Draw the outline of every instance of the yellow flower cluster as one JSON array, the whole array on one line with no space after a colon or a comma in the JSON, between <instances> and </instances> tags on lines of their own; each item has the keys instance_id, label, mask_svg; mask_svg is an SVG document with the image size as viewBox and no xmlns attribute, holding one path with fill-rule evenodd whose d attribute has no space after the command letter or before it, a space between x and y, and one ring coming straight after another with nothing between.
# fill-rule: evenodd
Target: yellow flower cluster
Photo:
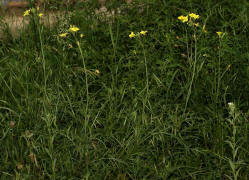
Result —
<instances>
[{"instance_id":1,"label":"yellow flower cluster","mask_svg":"<svg viewBox=\"0 0 249 180\"><path fill-rule=\"evenodd\" d=\"M188 16L179 16L178 19L184 23L188 21Z\"/></svg>"},{"instance_id":2,"label":"yellow flower cluster","mask_svg":"<svg viewBox=\"0 0 249 180\"><path fill-rule=\"evenodd\" d=\"M189 21L199 19L199 15L192 13L191 13L186 16L184 16L182 15L177 18L184 23ZM195 27L197 27L200 25L197 23L193 25L197 26Z\"/></svg>"},{"instance_id":3,"label":"yellow flower cluster","mask_svg":"<svg viewBox=\"0 0 249 180\"><path fill-rule=\"evenodd\" d=\"M30 10L26 10L23 15L23 16L27 16L30 15L31 10L29 9Z\"/></svg>"},{"instance_id":4,"label":"yellow flower cluster","mask_svg":"<svg viewBox=\"0 0 249 180\"><path fill-rule=\"evenodd\" d=\"M130 33L129 38L135 38L137 36L143 35L144 36L149 32L147 31L142 30L141 32L140 30L140 32L136 34L133 32Z\"/></svg>"},{"instance_id":5,"label":"yellow flower cluster","mask_svg":"<svg viewBox=\"0 0 249 180\"><path fill-rule=\"evenodd\" d=\"M199 15L192 13L190 13L189 16L194 19L199 19Z\"/></svg>"},{"instance_id":6,"label":"yellow flower cluster","mask_svg":"<svg viewBox=\"0 0 249 180\"><path fill-rule=\"evenodd\" d=\"M68 31L72 32L76 32L80 30L79 28L73 25L70 25L70 27ZM68 32L63 33L59 34L59 36L63 38L67 36L68 34ZM84 34L80 34L80 37L83 38L84 36Z\"/></svg>"},{"instance_id":7,"label":"yellow flower cluster","mask_svg":"<svg viewBox=\"0 0 249 180\"><path fill-rule=\"evenodd\" d=\"M31 12L32 13L36 14L41 18L43 15L43 13L39 13L39 8L38 6L35 10L35 8L29 9L25 11L24 12L23 16L26 17L24 16L29 16Z\"/></svg>"}]
</instances>

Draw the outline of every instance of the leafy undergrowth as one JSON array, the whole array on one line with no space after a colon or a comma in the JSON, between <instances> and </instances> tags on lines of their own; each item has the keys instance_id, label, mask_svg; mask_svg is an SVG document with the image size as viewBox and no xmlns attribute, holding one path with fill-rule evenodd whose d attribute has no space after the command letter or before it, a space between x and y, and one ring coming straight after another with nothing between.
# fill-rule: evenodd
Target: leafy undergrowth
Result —
<instances>
[{"instance_id":1,"label":"leafy undergrowth","mask_svg":"<svg viewBox=\"0 0 249 180\"><path fill-rule=\"evenodd\" d=\"M215 2L194 0L186 2L172 0L166 1L152 0L134 1L130 4L121 4L116 1L108 3L107 10L121 8L119 13L106 19L104 15L94 13L96 6L91 2L86 2L68 12L52 27L45 26L40 19L44 17L35 7L26 12L25 17L30 20L28 26L15 38L4 28L4 38L0 40L0 175L1 179L146 179L248 179L249 135L248 111L249 103L248 89L249 83L249 56L248 27L249 5L248 1L233 2L227 1Z\"/></svg>"}]
</instances>

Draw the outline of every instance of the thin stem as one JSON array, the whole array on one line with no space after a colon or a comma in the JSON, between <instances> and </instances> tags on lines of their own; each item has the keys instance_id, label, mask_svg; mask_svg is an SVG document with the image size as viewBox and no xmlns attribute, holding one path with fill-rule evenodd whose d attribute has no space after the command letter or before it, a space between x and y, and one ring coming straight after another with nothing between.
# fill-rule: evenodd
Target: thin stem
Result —
<instances>
[{"instance_id":1,"label":"thin stem","mask_svg":"<svg viewBox=\"0 0 249 180\"><path fill-rule=\"evenodd\" d=\"M221 41L219 38L219 55L218 59L219 57L218 64L219 62L218 67L218 75L217 90L216 99L216 103L218 103L219 93L220 84L221 76L220 78L221 74L221 70L220 66L221 62Z\"/></svg>"},{"instance_id":2,"label":"thin stem","mask_svg":"<svg viewBox=\"0 0 249 180\"><path fill-rule=\"evenodd\" d=\"M220 142L221 146L221 153L223 156L224 152L223 143L222 143L224 138L223 135L224 137L223 128L223 121L221 121L221 119L219 115L218 116L219 112L217 111L218 109L218 105L219 99L220 89L221 73L221 65L220 67L221 61L221 40L219 37L219 48L218 63L218 75L217 80L216 95L216 103L215 101L216 109L216 113L219 125L220 127L221 125L221 136L220 134L221 140Z\"/></svg>"},{"instance_id":3,"label":"thin stem","mask_svg":"<svg viewBox=\"0 0 249 180\"><path fill-rule=\"evenodd\" d=\"M145 98L143 102L143 110L142 119L144 120L145 109L145 105L148 99L149 93L149 86L148 71L147 60L145 51L144 46L144 45L140 39L139 40L139 41L141 45L143 50L144 60L146 75L146 94Z\"/></svg>"},{"instance_id":4,"label":"thin stem","mask_svg":"<svg viewBox=\"0 0 249 180\"><path fill-rule=\"evenodd\" d=\"M81 56L83 65L85 76L86 94L87 95L86 102L86 108L85 112L86 110L85 114L86 112L85 125L85 132L86 134L86 130L88 123L88 111L89 99L88 80L87 71L85 61L81 47L79 41L75 40L77 41L77 43Z\"/></svg>"},{"instance_id":5,"label":"thin stem","mask_svg":"<svg viewBox=\"0 0 249 180\"><path fill-rule=\"evenodd\" d=\"M141 40L139 40L141 45L143 49L144 60L146 75L146 92L147 90L146 98L148 96L149 88L148 72L147 61L146 55L143 43L142 44Z\"/></svg>"},{"instance_id":6,"label":"thin stem","mask_svg":"<svg viewBox=\"0 0 249 180\"><path fill-rule=\"evenodd\" d=\"M38 29L40 42L42 57L43 67L44 83L44 91L46 100L48 100L47 91L46 89L47 85L46 69L46 63L45 59L44 48L42 38L41 28L40 24L37 25L39 26Z\"/></svg>"},{"instance_id":7,"label":"thin stem","mask_svg":"<svg viewBox=\"0 0 249 180\"><path fill-rule=\"evenodd\" d=\"M197 58L197 40L196 33L194 33L195 48L194 63L192 76L189 89L188 92L185 105L184 112L185 113L188 103L191 93L192 89L192 85L194 80L196 68ZM192 47L191 50L191 60L192 58L192 53L193 55L192 51Z\"/></svg>"}]
</instances>

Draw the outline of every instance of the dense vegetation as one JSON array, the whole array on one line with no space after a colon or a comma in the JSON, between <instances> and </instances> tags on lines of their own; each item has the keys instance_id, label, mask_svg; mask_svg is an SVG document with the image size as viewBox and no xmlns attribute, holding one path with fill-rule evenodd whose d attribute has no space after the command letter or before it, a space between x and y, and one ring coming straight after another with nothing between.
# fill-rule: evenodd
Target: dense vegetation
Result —
<instances>
[{"instance_id":1,"label":"dense vegetation","mask_svg":"<svg viewBox=\"0 0 249 180\"><path fill-rule=\"evenodd\" d=\"M249 2L245 0L234 1L180 0L134 0L130 5L116 1L108 1L107 10L115 9L116 15L108 17L102 14L95 14L96 2L92 1L77 4L76 8L72 8L75 4L63 8L64 13L53 26L46 26L41 22L47 12L31 6L25 18L30 20L28 26L20 32L18 37L13 37L9 32L7 26L2 26L3 36L0 41L0 179L137 179L248 179L249 165L249 50ZM52 7L62 8L56 1L51 1L43 7ZM191 13L200 16L195 18L191 17Z\"/></svg>"}]
</instances>

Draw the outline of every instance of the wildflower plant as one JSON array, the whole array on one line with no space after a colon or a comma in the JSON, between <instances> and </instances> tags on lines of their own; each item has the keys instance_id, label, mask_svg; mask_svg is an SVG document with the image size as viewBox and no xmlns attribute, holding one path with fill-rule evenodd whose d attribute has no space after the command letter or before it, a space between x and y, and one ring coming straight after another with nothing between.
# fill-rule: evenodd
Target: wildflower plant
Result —
<instances>
[{"instance_id":1,"label":"wildflower plant","mask_svg":"<svg viewBox=\"0 0 249 180\"><path fill-rule=\"evenodd\" d=\"M186 109L188 104L189 99L191 95L193 83L196 75L197 63L198 58L197 57L198 43L198 39L197 28L199 27L199 23L197 22L196 22L199 18L200 16L196 14L192 13L191 13L186 16L184 16L182 15L177 18L183 23L186 23L190 28L184 27L186 32L186 40L188 51L188 58L187 56L191 69L192 67L192 75L190 83L188 88L188 92L186 98L184 111L184 113ZM190 45L189 42L189 37L190 39ZM194 51L191 50L194 49ZM190 33L190 37L189 35Z\"/></svg>"},{"instance_id":2,"label":"wildflower plant","mask_svg":"<svg viewBox=\"0 0 249 180\"><path fill-rule=\"evenodd\" d=\"M228 136L226 142L229 146L231 148L232 154L232 158L227 158L227 160L229 164L231 170L231 174L230 175L226 175L227 178L231 180L237 180L239 179L239 175L241 168L241 166L243 163L244 162L239 159L239 150L241 147L239 146L238 131L238 122L241 115L240 113L233 102L229 102L228 105L229 118L226 120L229 122L229 126L227 127L231 127L231 136Z\"/></svg>"},{"instance_id":3,"label":"wildflower plant","mask_svg":"<svg viewBox=\"0 0 249 180\"><path fill-rule=\"evenodd\" d=\"M135 38L138 43L138 44L142 49L144 61L145 70L146 82L145 87L146 91L145 96L142 97L144 98L142 102L143 102L143 110L142 117L143 115L142 119L144 119L145 112L145 108L147 101L148 103L149 97L149 79L148 68L147 59L146 50L144 44L143 38L145 38L142 36L146 36L148 33L148 31L142 30L141 31L136 33L132 32L131 32L129 36L131 39L134 38ZM138 52L133 50L134 55L138 54L136 53Z\"/></svg>"},{"instance_id":4,"label":"wildflower plant","mask_svg":"<svg viewBox=\"0 0 249 180\"><path fill-rule=\"evenodd\" d=\"M36 8L23 12L26 28L21 31L21 36L14 39L6 33L0 41L0 95L0 163L1 179L151 179L248 179L248 167L249 110L244 117L249 105L249 98L247 94L249 74L248 49L248 26L246 10L247 4L233 2L220 4L213 1L145 1L133 0L120 8L121 13L116 15L110 23L102 19L95 13L96 8L90 8L96 1L82 1L82 6L74 8L65 7L66 13L61 13L55 23L48 27L43 22L46 13ZM176 15L176 11L183 6L182 13L194 8L193 12ZM227 100L237 99L241 104L231 102L227 105ZM116 1L105 1L115 3L115 8L123 3ZM108 3L107 12L113 8Z\"/></svg>"}]
</instances>

